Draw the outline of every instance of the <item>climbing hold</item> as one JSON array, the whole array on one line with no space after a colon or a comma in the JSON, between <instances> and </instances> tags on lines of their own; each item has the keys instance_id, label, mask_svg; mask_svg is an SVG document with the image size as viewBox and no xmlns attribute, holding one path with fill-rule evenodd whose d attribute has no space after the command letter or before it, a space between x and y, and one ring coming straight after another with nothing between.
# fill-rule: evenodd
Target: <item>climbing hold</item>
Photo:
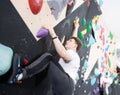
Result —
<instances>
[{"instance_id":1,"label":"climbing hold","mask_svg":"<svg viewBox=\"0 0 120 95\"><path fill-rule=\"evenodd\" d=\"M113 39L113 35L110 31L109 36L111 40Z\"/></svg>"},{"instance_id":2,"label":"climbing hold","mask_svg":"<svg viewBox=\"0 0 120 95\"><path fill-rule=\"evenodd\" d=\"M38 37L38 38L47 36L48 34L48 30L42 27L42 29L41 27L39 31L38 31L36 36Z\"/></svg>"},{"instance_id":3,"label":"climbing hold","mask_svg":"<svg viewBox=\"0 0 120 95\"><path fill-rule=\"evenodd\" d=\"M111 67L111 62L109 56L108 59L108 66Z\"/></svg>"},{"instance_id":4,"label":"climbing hold","mask_svg":"<svg viewBox=\"0 0 120 95\"><path fill-rule=\"evenodd\" d=\"M93 90L93 94L96 94L100 91L99 87L97 87Z\"/></svg>"},{"instance_id":5,"label":"climbing hold","mask_svg":"<svg viewBox=\"0 0 120 95\"><path fill-rule=\"evenodd\" d=\"M81 86L82 85L77 86L80 88Z\"/></svg>"},{"instance_id":6,"label":"climbing hold","mask_svg":"<svg viewBox=\"0 0 120 95\"><path fill-rule=\"evenodd\" d=\"M86 93L86 90L84 90L84 93Z\"/></svg>"},{"instance_id":7,"label":"climbing hold","mask_svg":"<svg viewBox=\"0 0 120 95\"><path fill-rule=\"evenodd\" d=\"M68 4L68 6L72 6L74 4L74 0L71 0Z\"/></svg>"},{"instance_id":8,"label":"climbing hold","mask_svg":"<svg viewBox=\"0 0 120 95\"><path fill-rule=\"evenodd\" d=\"M34 15L38 14L39 13L41 9L43 4L43 0L29 0L29 5L31 10Z\"/></svg>"},{"instance_id":9,"label":"climbing hold","mask_svg":"<svg viewBox=\"0 0 120 95\"><path fill-rule=\"evenodd\" d=\"M87 1L87 2L86 6L89 7L90 7L90 1Z\"/></svg>"},{"instance_id":10,"label":"climbing hold","mask_svg":"<svg viewBox=\"0 0 120 95\"><path fill-rule=\"evenodd\" d=\"M78 36L80 40L83 40L84 38L83 34L80 32Z\"/></svg>"},{"instance_id":11,"label":"climbing hold","mask_svg":"<svg viewBox=\"0 0 120 95\"><path fill-rule=\"evenodd\" d=\"M8 72L11 67L12 63L13 51L11 48L6 46L2 44L0 44L0 76L1 76Z\"/></svg>"},{"instance_id":12,"label":"climbing hold","mask_svg":"<svg viewBox=\"0 0 120 95\"><path fill-rule=\"evenodd\" d=\"M97 31L102 28L101 27L101 26L97 24L95 28L96 32Z\"/></svg>"},{"instance_id":13,"label":"climbing hold","mask_svg":"<svg viewBox=\"0 0 120 95\"><path fill-rule=\"evenodd\" d=\"M88 61L86 59L84 62L83 68L86 70L88 66Z\"/></svg>"},{"instance_id":14,"label":"climbing hold","mask_svg":"<svg viewBox=\"0 0 120 95\"><path fill-rule=\"evenodd\" d=\"M116 55L115 54L114 50L112 53L112 56Z\"/></svg>"},{"instance_id":15,"label":"climbing hold","mask_svg":"<svg viewBox=\"0 0 120 95\"><path fill-rule=\"evenodd\" d=\"M100 70L99 72L98 68L96 68L94 69L94 73L96 76L100 75Z\"/></svg>"},{"instance_id":16,"label":"climbing hold","mask_svg":"<svg viewBox=\"0 0 120 95\"><path fill-rule=\"evenodd\" d=\"M90 31L92 27L91 23L90 23L88 24L87 25L87 32L91 32Z\"/></svg>"},{"instance_id":17,"label":"climbing hold","mask_svg":"<svg viewBox=\"0 0 120 95\"><path fill-rule=\"evenodd\" d=\"M96 78L94 77L92 77L91 80L91 85L92 87L95 83L96 82Z\"/></svg>"},{"instance_id":18,"label":"climbing hold","mask_svg":"<svg viewBox=\"0 0 120 95\"><path fill-rule=\"evenodd\" d=\"M87 47L86 43L83 43L83 48L86 48Z\"/></svg>"},{"instance_id":19,"label":"climbing hold","mask_svg":"<svg viewBox=\"0 0 120 95\"><path fill-rule=\"evenodd\" d=\"M103 0L99 0L99 5L102 6L103 4Z\"/></svg>"},{"instance_id":20,"label":"climbing hold","mask_svg":"<svg viewBox=\"0 0 120 95\"><path fill-rule=\"evenodd\" d=\"M22 58L22 63L23 65L27 65L28 63L28 61L25 57L23 60Z\"/></svg>"},{"instance_id":21,"label":"climbing hold","mask_svg":"<svg viewBox=\"0 0 120 95\"><path fill-rule=\"evenodd\" d=\"M90 46L94 44L95 42L95 40L91 34L89 41L88 46Z\"/></svg>"},{"instance_id":22,"label":"climbing hold","mask_svg":"<svg viewBox=\"0 0 120 95\"><path fill-rule=\"evenodd\" d=\"M84 29L82 32L83 36L84 35L87 33L87 29Z\"/></svg>"},{"instance_id":23,"label":"climbing hold","mask_svg":"<svg viewBox=\"0 0 120 95\"><path fill-rule=\"evenodd\" d=\"M100 47L98 44L97 48L99 49Z\"/></svg>"},{"instance_id":24,"label":"climbing hold","mask_svg":"<svg viewBox=\"0 0 120 95\"><path fill-rule=\"evenodd\" d=\"M76 22L79 22L79 18L77 16L74 21L74 25Z\"/></svg>"},{"instance_id":25,"label":"climbing hold","mask_svg":"<svg viewBox=\"0 0 120 95\"><path fill-rule=\"evenodd\" d=\"M82 26L84 26L86 25L86 19L84 17L82 20L82 24L81 22Z\"/></svg>"}]
</instances>

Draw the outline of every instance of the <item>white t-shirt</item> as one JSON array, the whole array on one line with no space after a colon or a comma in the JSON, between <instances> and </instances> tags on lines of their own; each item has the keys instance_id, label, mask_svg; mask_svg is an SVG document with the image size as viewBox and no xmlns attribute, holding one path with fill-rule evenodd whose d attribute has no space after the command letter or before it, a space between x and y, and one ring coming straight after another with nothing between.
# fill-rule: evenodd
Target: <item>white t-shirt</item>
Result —
<instances>
[{"instance_id":1,"label":"white t-shirt","mask_svg":"<svg viewBox=\"0 0 120 95\"><path fill-rule=\"evenodd\" d=\"M119 69L120 67L120 58L117 59L117 65Z\"/></svg>"},{"instance_id":2,"label":"white t-shirt","mask_svg":"<svg viewBox=\"0 0 120 95\"><path fill-rule=\"evenodd\" d=\"M76 52L72 50L67 50L67 51L70 55L72 59L70 60L72 61L66 62L61 58L60 57L59 63L67 74L72 78L75 84L76 84L78 77L79 79L78 72L80 65L80 58L77 52Z\"/></svg>"}]
</instances>

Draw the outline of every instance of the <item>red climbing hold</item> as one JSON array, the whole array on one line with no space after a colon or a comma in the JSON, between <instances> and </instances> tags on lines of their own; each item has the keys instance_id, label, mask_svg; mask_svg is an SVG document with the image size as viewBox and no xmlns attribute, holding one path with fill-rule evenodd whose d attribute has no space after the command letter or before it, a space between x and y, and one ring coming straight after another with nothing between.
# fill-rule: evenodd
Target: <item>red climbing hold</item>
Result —
<instances>
[{"instance_id":1,"label":"red climbing hold","mask_svg":"<svg viewBox=\"0 0 120 95\"><path fill-rule=\"evenodd\" d=\"M29 5L31 10L34 15L38 14L39 13L41 9L43 4L43 0L29 0Z\"/></svg>"}]
</instances>

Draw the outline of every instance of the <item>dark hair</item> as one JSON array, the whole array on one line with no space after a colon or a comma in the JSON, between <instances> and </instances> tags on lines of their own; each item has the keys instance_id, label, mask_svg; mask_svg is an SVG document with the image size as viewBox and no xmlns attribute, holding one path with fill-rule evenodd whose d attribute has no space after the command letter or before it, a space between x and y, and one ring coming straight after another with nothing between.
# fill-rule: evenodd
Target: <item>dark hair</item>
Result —
<instances>
[{"instance_id":1,"label":"dark hair","mask_svg":"<svg viewBox=\"0 0 120 95\"><path fill-rule=\"evenodd\" d=\"M117 77L119 81L118 81L120 84L120 68L117 67Z\"/></svg>"},{"instance_id":2,"label":"dark hair","mask_svg":"<svg viewBox=\"0 0 120 95\"><path fill-rule=\"evenodd\" d=\"M75 37L71 36L73 37L70 37L70 39L74 39L77 45L77 50L76 48L77 52L82 46L82 42L79 38Z\"/></svg>"}]
</instances>

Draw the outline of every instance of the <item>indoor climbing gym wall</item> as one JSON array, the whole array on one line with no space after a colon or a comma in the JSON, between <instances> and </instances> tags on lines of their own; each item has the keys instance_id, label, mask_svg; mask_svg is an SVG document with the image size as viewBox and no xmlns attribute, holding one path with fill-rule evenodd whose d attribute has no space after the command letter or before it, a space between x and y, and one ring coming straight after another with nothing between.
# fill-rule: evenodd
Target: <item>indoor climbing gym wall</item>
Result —
<instances>
[{"instance_id":1,"label":"indoor climbing gym wall","mask_svg":"<svg viewBox=\"0 0 120 95\"><path fill-rule=\"evenodd\" d=\"M42 25L48 24L53 26L55 31L59 38L64 45L67 39L71 36L73 29L73 23L76 18L79 18L79 24L80 26L78 32L78 38L83 42L83 46L79 52L80 60L79 76L77 84L75 86L74 95L104 95L104 91L100 89L99 85L100 83L100 75L105 73L104 70L103 64L113 68L116 66L115 59L116 55L115 46L115 39L113 34L107 30L101 17L102 12L101 11L100 6L102 2L98 2L95 0L3 0L0 4L0 9L1 13L0 18L0 43L5 45L9 47L13 50L13 54L16 53L22 57L27 59L28 63L29 64L38 57L45 52L51 52L54 56L56 53L50 37L47 33L42 33L41 30ZM11 67L8 72L2 76L0 76L0 95L9 95L15 92L19 95L48 95L49 89L49 84L48 80L46 76L46 70L43 74L39 74L32 78L26 80L21 83L17 84L7 84L7 80L11 73ZM116 90L119 86L116 81L112 87L112 91L110 88L111 95L115 94Z\"/></svg>"}]
</instances>

